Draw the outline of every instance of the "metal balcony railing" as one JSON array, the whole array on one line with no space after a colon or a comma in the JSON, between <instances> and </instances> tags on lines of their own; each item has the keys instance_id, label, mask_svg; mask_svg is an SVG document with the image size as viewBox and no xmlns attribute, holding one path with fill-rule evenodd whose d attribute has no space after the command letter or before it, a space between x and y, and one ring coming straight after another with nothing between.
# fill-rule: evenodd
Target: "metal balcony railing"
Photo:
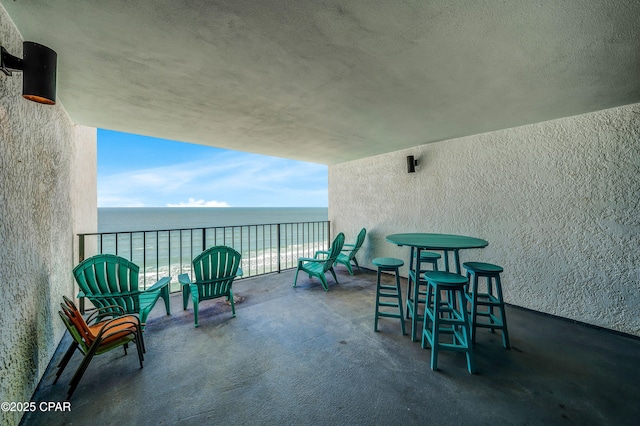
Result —
<instances>
[{"instance_id":1,"label":"metal balcony railing","mask_svg":"<svg viewBox=\"0 0 640 426\"><path fill-rule=\"evenodd\" d=\"M192 273L192 259L207 248L217 245L225 245L233 248L242 254L243 278L276 272L296 267L298 257L313 257L316 250L328 250L330 235L330 222L326 221L305 222L176 229L78 234L79 242L79 262L96 254L114 254L125 258L140 266L140 288L146 288L152 285L160 278L166 276L172 276L171 291L180 290L176 275L183 273Z\"/></svg>"}]
</instances>

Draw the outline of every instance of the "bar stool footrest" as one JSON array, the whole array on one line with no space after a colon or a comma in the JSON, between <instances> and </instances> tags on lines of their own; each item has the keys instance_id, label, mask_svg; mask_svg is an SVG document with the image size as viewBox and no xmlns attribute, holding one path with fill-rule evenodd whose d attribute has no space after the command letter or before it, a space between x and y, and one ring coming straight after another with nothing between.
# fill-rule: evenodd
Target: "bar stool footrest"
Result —
<instances>
[{"instance_id":1,"label":"bar stool footrest","mask_svg":"<svg viewBox=\"0 0 640 426\"><path fill-rule=\"evenodd\" d=\"M378 312L378 316L380 317L397 318L401 318L400 314L398 313L392 313L382 312Z\"/></svg>"}]
</instances>

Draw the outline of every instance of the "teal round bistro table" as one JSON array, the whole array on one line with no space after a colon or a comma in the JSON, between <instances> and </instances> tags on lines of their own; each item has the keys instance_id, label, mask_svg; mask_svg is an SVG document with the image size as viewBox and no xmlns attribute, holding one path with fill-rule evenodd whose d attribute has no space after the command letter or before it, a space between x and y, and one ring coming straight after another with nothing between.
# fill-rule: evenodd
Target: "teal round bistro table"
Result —
<instances>
[{"instance_id":1,"label":"teal round bistro table","mask_svg":"<svg viewBox=\"0 0 640 426\"><path fill-rule=\"evenodd\" d=\"M460 235L429 233L403 233L389 235L385 238L389 242L401 246L407 246L411 248L409 260L409 272L407 290L407 294L411 289L411 285L413 281L413 301L412 306L408 306L407 312L411 317L412 329L411 336L413 341L417 341L418 304L419 281L421 278L418 269L419 262L414 263L414 259L420 259L421 250L442 251L444 255L444 264L446 272L450 272L449 258L449 254L453 253L456 273L461 274L461 268L459 256L459 251L463 249L483 248L488 245L488 241L478 238Z\"/></svg>"}]
</instances>

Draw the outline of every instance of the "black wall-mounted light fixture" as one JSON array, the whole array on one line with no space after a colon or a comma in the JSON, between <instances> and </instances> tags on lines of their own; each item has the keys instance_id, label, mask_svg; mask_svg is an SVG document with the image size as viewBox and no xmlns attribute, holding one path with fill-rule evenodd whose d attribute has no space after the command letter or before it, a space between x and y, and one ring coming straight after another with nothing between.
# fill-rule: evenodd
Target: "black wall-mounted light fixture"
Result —
<instances>
[{"instance_id":1,"label":"black wall-mounted light fixture","mask_svg":"<svg viewBox=\"0 0 640 426\"><path fill-rule=\"evenodd\" d=\"M415 172L415 168L418 164L418 160L413 157L415 156L411 155L409 156L407 156L407 169L408 173L413 173Z\"/></svg>"},{"instance_id":2,"label":"black wall-mounted light fixture","mask_svg":"<svg viewBox=\"0 0 640 426\"><path fill-rule=\"evenodd\" d=\"M7 76L11 76L13 72L19 71L23 71L23 92L22 96L26 99L39 103L51 105L55 105L56 87L56 78L57 56L56 52L45 46L32 42L25 42L23 44L23 59L19 58L8 53L6 49L0 46L0 71L4 72Z\"/></svg>"}]
</instances>

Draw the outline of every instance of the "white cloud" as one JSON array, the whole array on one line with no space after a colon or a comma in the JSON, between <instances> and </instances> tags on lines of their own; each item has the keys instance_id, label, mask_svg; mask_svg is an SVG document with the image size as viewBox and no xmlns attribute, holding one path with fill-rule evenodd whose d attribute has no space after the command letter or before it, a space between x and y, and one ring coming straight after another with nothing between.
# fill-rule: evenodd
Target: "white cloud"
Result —
<instances>
[{"instance_id":1,"label":"white cloud","mask_svg":"<svg viewBox=\"0 0 640 426\"><path fill-rule=\"evenodd\" d=\"M181 202L177 204L173 204L171 203L167 204L167 207L230 207L228 203L223 201L222 202L214 200L207 201L203 200L196 200L193 198L189 198L187 203Z\"/></svg>"}]
</instances>

